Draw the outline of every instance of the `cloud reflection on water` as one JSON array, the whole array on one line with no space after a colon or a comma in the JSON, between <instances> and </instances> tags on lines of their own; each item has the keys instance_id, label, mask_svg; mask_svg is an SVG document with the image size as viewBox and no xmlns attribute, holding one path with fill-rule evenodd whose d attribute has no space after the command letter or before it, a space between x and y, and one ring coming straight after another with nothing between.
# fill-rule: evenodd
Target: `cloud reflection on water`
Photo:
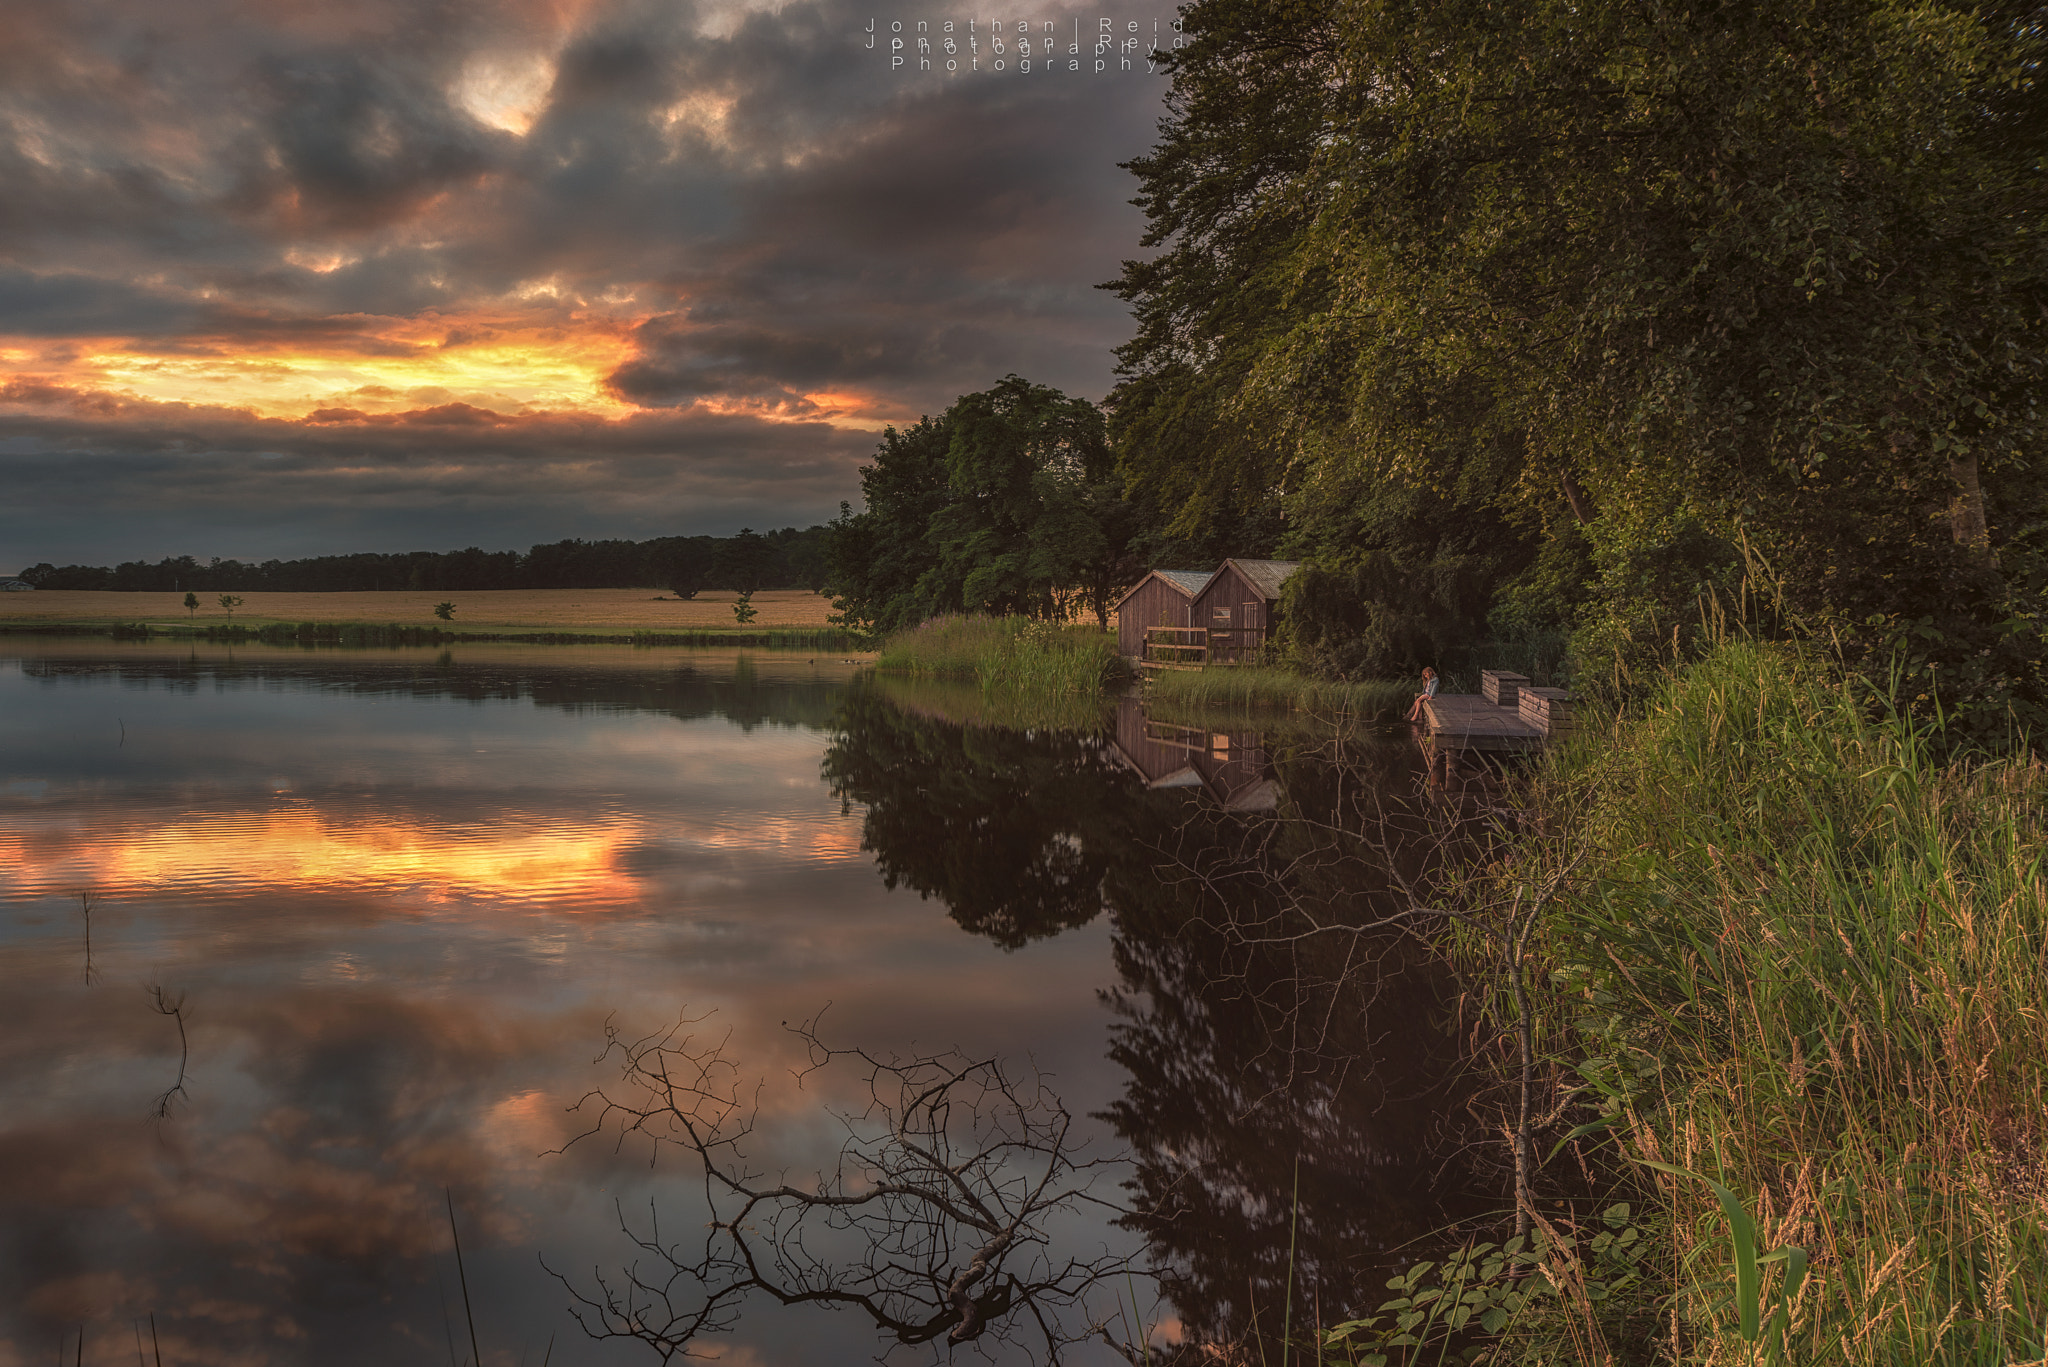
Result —
<instances>
[{"instance_id":1,"label":"cloud reflection on water","mask_svg":"<svg viewBox=\"0 0 2048 1367\"><path fill-rule=\"evenodd\" d=\"M212 652L103 647L0 665L0 852L12 913L0 926L0 1233L1 1341L32 1361L82 1317L106 1327L154 1308L180 1363L438 1361L454 1277L439 1189L457 1193L480 1323L495 1367L564 1334L578 1362L639 1361L583 1342L534 1253L566 1269L616 1268L629 1256L617 1223L659 1197L665 1228L701 1221L685 1174L603 1139L551 1155L581 1124L566 1108L606 1078L591 1066L609 1018L630 1036L694 1015L763 1086L754 1161L800 1179L828 1165L843 1133L828 1107L860 1102L822 1077L794 1081L806 1051L783 1027L819 1013L833 1043L1028 1058L1097 1136L1130 1146L1136 1225L1175 1266L1169 1282L1191 1331L1237 1335L1291 1283L1331 1306L1379 1287L1404 1242L1485 1205L1464 1100L1445 984L1395 938L1260 943L1292 906L1364 920L1390 889L1359 851L1288 820L1407 803L1421 777L1406 741L1198 735L1200 756L1125 708L1116 738L963 726L790 659L714 663L675 652ZM718 1348L762 1364L866 1359L874 1341L830 1316L760 1314ZM177 1031L138 990L148 982L185 995L192 1053L186 1100L167 1125L141 1119L178 1067ZM83 985L79 887L105 894L92 919L98 987ZM1165 767L1207 764L1208 796L1141 762L1158 748ZM1311 1209L1291 1219L1294 1155Z\"/></svg>"},{"instance_id":2,"label":"cloud reflection on water","mask_svg":"<svg viewBox=\"0 0 2048 1367\"><path fill-rule=\"evenodd\" d=\"M767 1082L761 1162L813 1168L835 1139L822 1092L789 1081L802 1052L780 1029L831 1004L830 1026L865 1043L1032 1050L1082 1109L1107 1099L1103 1014L1092 998L1104 951L1097 935L1050 942L1027 963L962 934L933 906L887 889L859 848L861 824L817 780L824 735L807 724L761 727L743 698L701 706L716 680L679 680L674 659L614 674L615 707L589 706L606 685L502 668L486 701L419 685L419 661L391 661L382 685L345 669L289 673L187 658L183 680L151 674L173 663L144 649L59 670L0 670L0 735L9 757L0 815L0 888L11 908L0 949L0 1353L37 1361L77 1322L90 1321L88 1356L112 1349L130 1317L155 1311L167 1360L183 1363L412 1361L442 1352L438 1281L454 1288L440 1188L456 1191L487 1357L563 1335L578 1362L635 1361L581 1343L533 1252L572 1268L618 1260L614 1197L637 1209L654 1192L685 1221L690 1203L645 1153L592 1145L547 1158L579 1125L564 1109L598 1081L590 1066L611 1012L630 1030L716 1007L735 1054ZM185 994L192 1050L189 1098L165 1124L143 1118L178 1068L176 1026L147 1007L145 982ZM810 1328L765 1317L740 1337L764 1361L817 1360ZM98 986L79 979L79 887L103 894L93 920ZM829 715L832 683L790 683L804 717Z\"/></svg>"}]
</instances>

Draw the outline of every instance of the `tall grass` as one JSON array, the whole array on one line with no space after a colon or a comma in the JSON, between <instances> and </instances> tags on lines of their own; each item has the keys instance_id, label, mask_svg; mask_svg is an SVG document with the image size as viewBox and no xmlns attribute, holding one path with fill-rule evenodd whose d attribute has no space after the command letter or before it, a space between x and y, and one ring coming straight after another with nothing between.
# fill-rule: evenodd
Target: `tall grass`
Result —
<instances>
[{"instance_id":1,"label":"tall grass","mask_svg":"<svg viewBox=\"0 0 2048 1367\"><path fill-rule=\"evenodd\" d=\"M1288 711L1369 717L1405 715L1420 685L1389 681L1345 683L1318 680L1283 669L1245 666L1241 667L1162 671L1147 683L1146 701L1164 712L1210 712Z\"/></svg>"},{"instance_id":2,"label":"tall grass","mask_svg":"<svg viewBox=\"0 0 2048 1367\"><path fill-rule=\"evenodd\" d=\"M2025 758L1937 764L1930 734L1897 717L1870 722L1837 676L1792 648L1733 641L1669 680L1646 711L1574 741L1536 797L1540 820L1496 873L1495 896L1554 877L1563 888L1529 948L1554 990L1535 1010L1549 1059L1579 1089L1538 1152L1577 1130L1579 1145L1606 1144L1603 1182L1650 1209L1641 1287L1581 1313L1528 1317L1505 1331L1529 1360L1692 1363L2013 1364L2043 1359L2048 1293L2048 768ZM1812 1271L1789 1297L1780 1349L1751 1332L1787 1287L1788 1266L1755 1257L1755 1248L1803 1249Z\"/></svg>"},{"instance_id":3,"label":"tall grass","mask_svg":"<svg viewBox=\"0 0 2048 1367\"><path fill-rule=\"evenodd\" d=\"M881 673L974 680L985 694L1048 698L1057 697L1092 698L1127 681L1130 674L1112 636L1092 627L1064 627L1018 617L944 616L884 641L875 666Z\"/></svg>"},{"instance_id":4,"label":"tall grass","mask_svg":"<svg viewBox=\"0 0 2048 1367\"><path fill-rule=\"evenodd\" d=\"M876 674L868 685L903 711L958 725L1024 730L1099 732L1114 725L1116 698L1105 693L1049 695L982 688L974 679L928 675Z\"/></svg>"}]
</instances>

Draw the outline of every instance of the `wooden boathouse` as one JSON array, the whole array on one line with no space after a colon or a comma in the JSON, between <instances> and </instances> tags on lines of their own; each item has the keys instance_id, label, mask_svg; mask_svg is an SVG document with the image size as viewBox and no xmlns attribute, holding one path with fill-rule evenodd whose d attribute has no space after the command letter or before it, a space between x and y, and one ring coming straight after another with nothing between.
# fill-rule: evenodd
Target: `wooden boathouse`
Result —
<instances>
[{"instance_id":1,"label":"wooden boathouse","mask_svg":"<svg viewBox=\"0 0 2048 1367\"><path fill-rule=\"evenodd\" d=\"M1192 614L1194 600L1211 577L1210 571L1155 569L1124 593L1113 607L1117 615L1119 652L1128 657L1139 658L1145 656L1146 632L1154 628L1186 630L1195 626Z\"/></svg>"},{"instance_id":2,"label":"wooden boathouse","mask_svg":"<svg viewBox=\"0 0 2048 1367\"><path fill-rule=\"evenodd\" d=\"M1231 558L1206 576L1183 571L1154 571L1127 593L1117 606L1120 651L1154 668L1201 668L1209 664L1228 665L1259 663L1270 638L1282 586L1300 562ZM1169 595L1174 590L1187 590L1189 577L1200 579L1179 609L1179 620L1170 620L1177 607Z\"/></svg>"},{"instance_id":3,"label":"wooden boathouse","mask_svg":"<svg viewBox=\"0 0 2048 1367\"><path fill-rule=\"evenodd\" d=\"M1284 582L1299 566L1299 562L1239 559L1226 559L1204 586L1193 604L1195 623L1207 629L1205 664L1248 664L1260 661Z\"/></svg>"}]
</instances>

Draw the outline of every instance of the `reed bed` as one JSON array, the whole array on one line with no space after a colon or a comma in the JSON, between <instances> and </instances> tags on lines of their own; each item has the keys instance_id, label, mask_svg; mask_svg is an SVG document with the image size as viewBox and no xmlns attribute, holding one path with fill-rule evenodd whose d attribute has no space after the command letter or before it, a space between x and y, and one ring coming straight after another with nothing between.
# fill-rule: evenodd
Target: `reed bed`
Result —
<instances>
[{"instance_id":1,"label":"reed bed","mask_svg":"<svg viewBox=\"0 0 2048 1367\"><path fill-rule=\"evenodd\" d=\"M875 663L878 671L885 674L973 680L985 694L1020 698L1095 698L1129 680L1129 667L1117 651L1115 638L1093 627L1061 626L1018 617L956 616L939 617L884 641Z\"/></svg>"},{"instance_id":2,"label":"reed bed","mask_svg":"<svg viewBox=\"0 0 2048 1367\"><path fill-rule=\"evenodd\" d=\"M1045 695L986 690L971 678L877 674L870 679L873 690L903 711L956 725L1023 730L1040 730L1097 733L1113 728L1115 701L1111 695Z\"/></svg>"},{"instance_id":3,"label":"reed bed","mask_svg":"<svg viewBox=\"0 0 2048 1367\"><path fill-rule=\"evenodd\" d=\"M1147 683L1146 701L1164 710L1215 713L1278 711L1314 713L1321 715L1395 719L1405 715L1420 685L1379 680L1349 683L1318 680L1278 668L1245 666L1162 671Z\"/></svg>"},{"instance_id":4,"label":"reed bed","mask_svg":"<svg viewBox=\"0 0 2048 1367\"><path fill-rule=\"evenodd\" d=\"M1538 991L1531 1017L1567 1104L1536 1152L1577 1147L1588 1165L1553 1159L1633 1204L1642 1234L1626 1289L1596 1302L1560 1253L1552 1270L1567 1293L1503 1329L1496 1360L1607 1363L2023 1364L2043 1360L2048 1295L2048 768L2028 757L1938 763L1931 733L1897 716L1872 721L1829 668L1793 648L1736 641L1670 679L1647 710L1573 742L1535 794L1539 820L1490 875L1492 899L1555 887L1521 967ZM1511 1025L1516 1010L1503 989L1495 1018Z\"/></svg>"}]
</instances>

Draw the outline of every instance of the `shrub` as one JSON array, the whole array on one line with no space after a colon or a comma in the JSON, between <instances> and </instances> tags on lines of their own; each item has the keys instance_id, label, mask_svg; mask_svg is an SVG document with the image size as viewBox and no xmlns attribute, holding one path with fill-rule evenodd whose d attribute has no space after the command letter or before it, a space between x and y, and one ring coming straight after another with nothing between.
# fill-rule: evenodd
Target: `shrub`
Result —
<instances>
[{"instance_id":1,"label":"shrub","mask_svg":"<svg viewBox=\"0 0 2048 1367\"><path fill-rule=\"evenodd\" d=\"M1417 565L1406 564L1384 552L1371 552L1346 566L1306 564L1289 577L1282 589L1277 636L1283 661L1310 676L1343 681L1413 676L1425 665L1441 664L1449 654L1464 652L1481 637L1488 597L1487 564L1476 557L1443 557Z\"/></svg>"}]
</instances>

